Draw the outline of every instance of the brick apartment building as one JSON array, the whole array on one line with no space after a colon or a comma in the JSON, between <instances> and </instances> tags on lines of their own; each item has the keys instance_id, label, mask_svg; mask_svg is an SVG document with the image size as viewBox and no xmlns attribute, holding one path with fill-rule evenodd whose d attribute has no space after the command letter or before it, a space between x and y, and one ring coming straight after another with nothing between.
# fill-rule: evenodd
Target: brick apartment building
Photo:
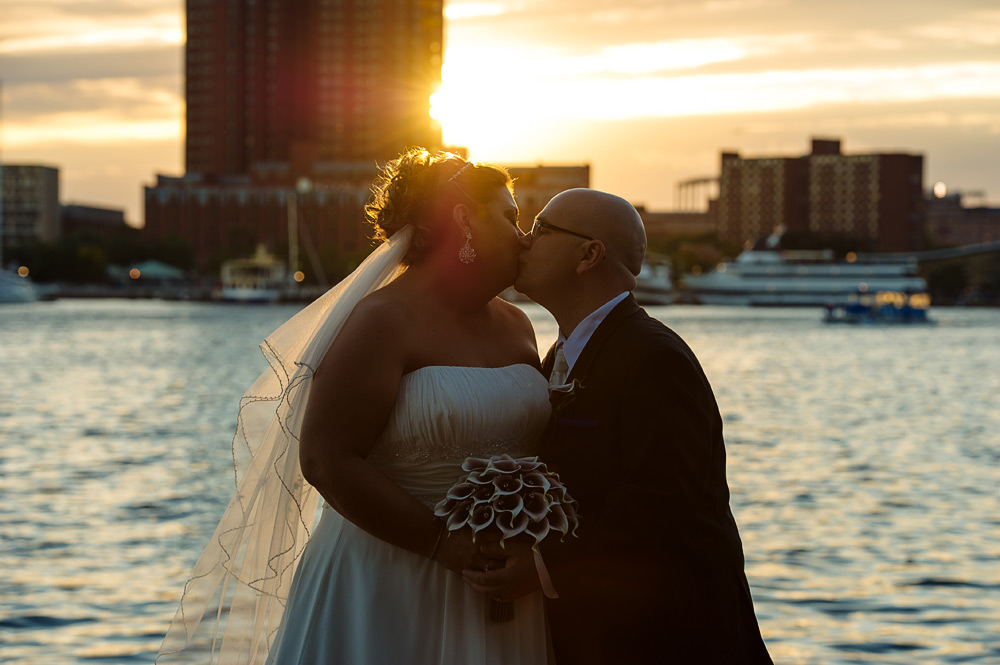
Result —
<instances>
[{"instance_id":1,"label":"brick apartment building","mask_svg":"<svg viewBox=\"0 0 1000 665\"><path fill-rule=\"evenodd\" d=\"M779 225L789 232L808 232L820 237L842 236L863 240L865 250L908 251L922 248L924 216L923 177L923 156L898 153L842 154L839 140L813 139L811 154L799 157L744 158L735 153L725 152L721 155L718 210L718 229L721 238L741 243L752 242L770 233Z\"/></svg>"}]
</instances>

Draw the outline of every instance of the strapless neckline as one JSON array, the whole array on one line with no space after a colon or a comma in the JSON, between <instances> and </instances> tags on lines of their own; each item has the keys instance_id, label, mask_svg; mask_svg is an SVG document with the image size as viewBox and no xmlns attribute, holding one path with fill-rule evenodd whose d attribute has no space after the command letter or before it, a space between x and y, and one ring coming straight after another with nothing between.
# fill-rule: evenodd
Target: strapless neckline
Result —
<instances>
[{"instance_id":1,"label":"strapless neckline","mask_svg":"<svg viewBox=\"0 0 1000 665\"><path fill-rule=\"evenodd\" d=\"M409 467L431 463L458 466L467 456L486 457L504 452L522 455L532 455L549 416L548 382L536 368L526 362L498 367L431 365L412 371L402 377L396 401L383 430L368 456L369 461L381 467Z\"/></svg>"},{"instance_id":2,"label":"strapless neckline","mask_svg":"<svg viewBox=\"0 0 1000 665\"><path fill-rule=\"evenodd\" d=\"M472 366L458 365L426 365L413 370L404 374L403 376L409 376L427 370L437 369L446 370L476 370L493 371L504 370L522 366L538 371L537 368L527 363L514 363L512 364L495 367Z\"/></svg>"}]
</instances>

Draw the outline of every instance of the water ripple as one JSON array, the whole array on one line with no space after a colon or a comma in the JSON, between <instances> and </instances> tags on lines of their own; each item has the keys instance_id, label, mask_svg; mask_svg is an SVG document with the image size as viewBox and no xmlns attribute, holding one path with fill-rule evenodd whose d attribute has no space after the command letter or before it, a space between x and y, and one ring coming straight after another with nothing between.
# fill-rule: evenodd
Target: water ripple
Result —
<instances>
[{"instance_id":1,"label":"water ripple","mask_svg":"<svg viewBox=\"0 0 1000 665\"><path fill-rule=\"evenodd\" d=\"M1000 390L1000 311L942 310L938 326L912 329L828 327L812 311L671 307L650 310L689 340L711 380L724 416L732 503L744 543L747 571L763 633L776 663L799 665L866 663L1000 663L1000 498L1000 411L994 405ZM194 559L208 538L232 490L231 443L239 396L265 366L256 344L297 309L293 307L240 308L191 303L62 301L19 307L15 318L0 310L0 432L0 636L5 664L151 663ZM557 334L551 316L527 305L543 349Z\"/></svg>"}]
</instances>

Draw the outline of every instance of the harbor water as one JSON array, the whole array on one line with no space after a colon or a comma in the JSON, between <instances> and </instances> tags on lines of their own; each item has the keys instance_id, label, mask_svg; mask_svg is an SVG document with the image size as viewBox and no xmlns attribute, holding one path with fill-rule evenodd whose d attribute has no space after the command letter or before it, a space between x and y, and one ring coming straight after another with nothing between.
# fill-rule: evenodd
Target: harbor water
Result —
<instances>
[{"instance_id":1,"label":"harbor water","mask_svg":"<svg viewBox=\"0 0 1000 665\"><path fill-rule=\"evenodd\" d=\"M743 537L747 573L765 640L776 663L819 665L858 663L1000 663L1000 310L936 309L931 327L826 326L818 309L751 309L675 306L649 310L680 333L698 354L716 392L725 421L731 503ZM159 301L71 300L0 307L0 662L12 664L151 663L190 569L232 492L231 449L238 398L266 365L256 345L299 306L250 307ZM554 341L556 326L544 310L528 305L542 348Z\"/></svg>"}]
</instances>

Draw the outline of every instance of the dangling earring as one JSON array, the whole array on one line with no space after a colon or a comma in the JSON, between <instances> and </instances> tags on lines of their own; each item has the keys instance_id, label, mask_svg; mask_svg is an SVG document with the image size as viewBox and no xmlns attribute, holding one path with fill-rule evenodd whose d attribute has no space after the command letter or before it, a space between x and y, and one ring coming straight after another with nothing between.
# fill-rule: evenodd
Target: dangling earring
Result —
<instances>
[{"instance_id":1,"label":"dangling earring","mask_svg":"<svg viewBox=\"0 0 1000 665\"><path fill-rule=\"evenodd\" d=\"M466 237L467 239L465 245L459 250L458 255L459 260L464 264L470 264L476 259L476 251L472 248L470 243L472 236L471 232L467 232Z\"/></svg>"}]
</instances>

